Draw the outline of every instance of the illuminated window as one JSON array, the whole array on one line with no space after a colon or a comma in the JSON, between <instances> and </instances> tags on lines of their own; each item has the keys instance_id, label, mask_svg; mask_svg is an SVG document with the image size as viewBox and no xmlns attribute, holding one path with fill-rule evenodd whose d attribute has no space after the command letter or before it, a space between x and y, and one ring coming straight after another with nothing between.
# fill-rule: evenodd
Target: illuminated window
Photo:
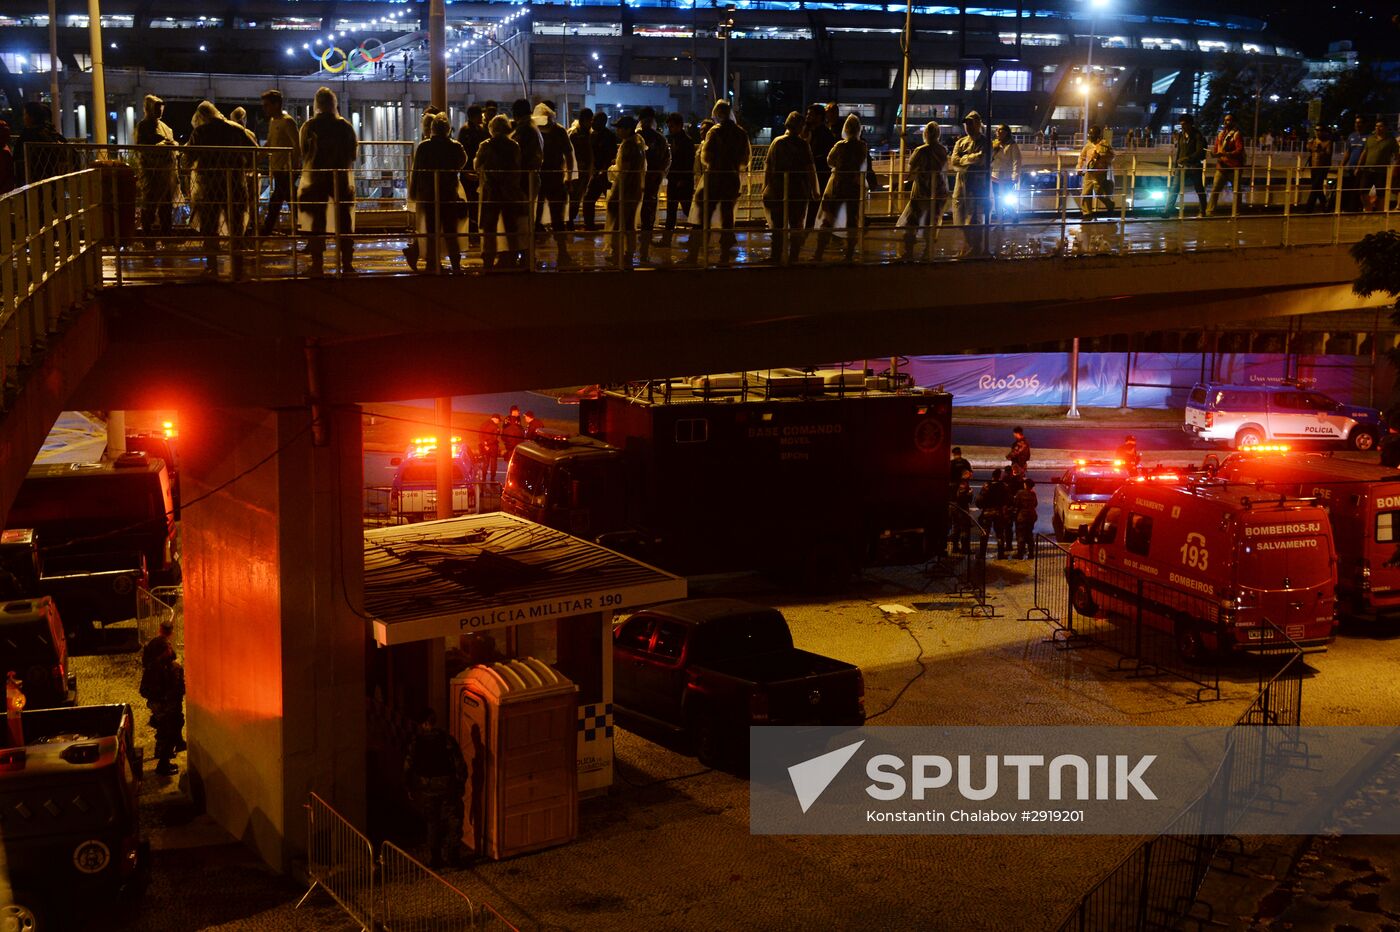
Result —
<instances>
[{"instance_id":1,"label":"illuminated window","mask_svg":"<svg viewBox=\"0 0 1400 932\"><path fill-rule=\"evenodd\" d=\"M991 90L996 91L1024 92L1029 90L1030 82L1030 72L1025 70L999 70L993 72L991 78Z\"/></svg>"},{"instance_id":2,"label":"illuminated window","mask_svg":"<svg viewBox=\"0 0 1400 932\"><path fill-rule=\"evenodd\" d=\"M1376 543L1388 543L1395 542L1395 518L1397 511L1377 512L1376 521Z\"/></svg>"},{"instance_id":3,"label":"illuminated window","mask_svg":"<svg viewBox=\"0 0 1400 932\"><path fill-rule=\"evenodd\" d=\"M1198 47L1203 52L1225 52L1229 50L1229 43L1216 40L1198 40Z\"/></svg>"},{"instance_id":4,"label":"illuminated window","mask_svg":"<svg viewBox=\"0 0 1400 932\"><path fill-rule=\"evenodd\" d=\"M1059 34L1031 33L1021 33L1022 46L1052 47L1066 44L1066 36ZM1016 32L1000 32L999 37L1000 43L1004 45L1014 45L1016 41Z\"/></svg>"},{"instance_id":5,"label":"illuminated window","mask_svg":"<svg viewBox=\"0 0 1400 932\"><path fill-rule=\"evenodd\" d=\"M965 82L964 87L970 89L975 86L980 76L981 69L973 68L969 68L964 70L964 78Z\"/></svg>"},{"instance_id":6,"label":"illuminated window","mask_svg":"<svg viewBox=\"0 0 1400 932\"><path fill-rule=\"evenodd\" d=\"M958 71L953 68L934 68L932 69L914 69L910 74L909 90L958 90ZM899 70L891 70L892 81L898 82L899 78Z\"/></svg>"},{"instance_id":7,"label":"illuminated window","mask_svg":"<svg viewBox=\"0 0 1400 932\"><path fill-rule=\"evenodd\" d=\"M1264 54L1265 52L1264 47L1257 44L1249 43L1244 43L1242 47L1245 54Z\"/></svg>"}]
</instances>

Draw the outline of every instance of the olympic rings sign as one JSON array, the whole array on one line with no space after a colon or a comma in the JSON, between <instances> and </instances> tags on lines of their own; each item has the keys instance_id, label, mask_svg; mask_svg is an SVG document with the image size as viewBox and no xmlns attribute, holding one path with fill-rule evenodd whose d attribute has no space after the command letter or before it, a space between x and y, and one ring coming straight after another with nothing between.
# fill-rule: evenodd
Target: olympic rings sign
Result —
<instances>
[{"instance_id":1,"label":"olympic rings sign","mask_svg":"<svg viewBox=\"0 0 1400 932\"><path fill-rule=\"evenodd\" d=\"M356 74L363 73L385 58L384 43L377 38L369 37L348 52L337 46L331 46L320 52L313 49L309 50L311 57L319 62L321 68L330 74L338 74L348 70ZM339 55L338 60L332 61L333 55Z\"/></svg>"}]
</instances>

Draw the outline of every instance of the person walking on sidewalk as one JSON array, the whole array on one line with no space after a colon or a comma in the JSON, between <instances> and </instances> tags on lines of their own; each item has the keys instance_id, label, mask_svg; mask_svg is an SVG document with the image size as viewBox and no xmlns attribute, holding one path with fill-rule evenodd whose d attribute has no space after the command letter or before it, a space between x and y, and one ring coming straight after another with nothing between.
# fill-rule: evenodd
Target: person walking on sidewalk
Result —
<instances>
[{"instance_id":1,"label":"person walking on sidewalk","mask_svg":"<svg viewBox=\"0 0 1400 932\"><path fill-rule=\"evenodd\" d=\"M1038 497L1034 491L1035 481L1026 477L1023 486L1013 497L1018 559L1032 559L1035 553L1035 542L1034 538L1038 507Z\"/></svg>"}]
</instances>

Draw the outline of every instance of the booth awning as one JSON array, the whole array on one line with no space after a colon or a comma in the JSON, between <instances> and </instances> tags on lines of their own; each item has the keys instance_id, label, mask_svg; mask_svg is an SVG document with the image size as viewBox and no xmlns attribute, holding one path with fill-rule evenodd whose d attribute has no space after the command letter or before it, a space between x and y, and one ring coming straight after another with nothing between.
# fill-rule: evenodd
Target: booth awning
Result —
<instances>
[{"instance_id":1,"label":"booth awning","mask_svg":"<svg viewBox=\"0 0 1400 932\"><path fill-rule=\"evenodd\" d=\"M504 513L491 513L365 531L365 605L377 644L385 646L603 611L618 611L687 597L685 579L554 529Z\"/></svg>"}]
</instances>

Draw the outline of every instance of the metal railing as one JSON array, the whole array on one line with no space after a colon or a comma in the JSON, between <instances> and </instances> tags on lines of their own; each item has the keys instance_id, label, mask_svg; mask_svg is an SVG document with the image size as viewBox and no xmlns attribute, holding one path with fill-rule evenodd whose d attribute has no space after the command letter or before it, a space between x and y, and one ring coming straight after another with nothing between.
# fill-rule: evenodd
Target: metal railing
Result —
<instances>
[{"instance_id":1,"label":"metal railing","mask_svg":"<svg viewBox=\"0 0 1400 932\"><path fill-rule=\"evenodd\" d=\"M1196 898L1213 860L1242 816L1270 791L1280 772L1306 759L1306 750L1298 744L1302 687L1303 651L1280 630L1266 621L1277 647L1264 650L1282 661L1275 669L1261 668L1259 691L1229 731L1221 761L1205 791L1170 822L1162 834L1144 840L1080 898L1058 927L1063 932L1131 932L1178 928L1177 923L1196 909Z\"/></svg>"},{"instance_id":2,"label":"metal railing","mask_svg":"<svg viewBox=\"0 0 1400 932\"><path fill-rule=\"evenodd\" d=\"M323 257L330 252L341 274L400 273L420 265L427 274L476 269L628 269L640 263L666 268L766 264L937 262L986 257L1116 256L1348 243L1393 225L1394 167L1363 177L1346 168L1329 169L1318 202L1306 167L1267 167L1264 184L1248 187L1242 169L1228 177L1228 195L1212 217L1187 216L1185 195L1174 203L1164 175L1137 175L1134 162L1114 180L1114 193L1083 208L1077 171L1050 172L1056 183L996 190L996 199L911 198L897 186L868 192L863 173L852 197L818 199L797 176L777 177L764 195L760 171L745 171L733 198L703 174L687 221L665 228L670 184L647 188L638 174L587 185L592 199L562 175L410 167L411 143L363 144L354 167L332 171L283 171L286 149L27 145L25 157L38 173L64 165L97 167L96 197L107 220L102 256L91 256L105 283L218 277L275 279L327 274ZM63 214L65 250L96 242ZM577 228L597 215L601 203L608 229ZM47 267L39 254L11 278ZM1174 187L1195 188L1189 173L1178 172ZM1257 192L1258 207L1245 204L1245 190ZM1327 212L1303 212L1309 200ZM23 242L36 243L32 224Z\"/></svg>"},{"instance_id":3,"label":"metal railing","mask_svg":"<svg viewBox=\"0 0 1400 932\"><path fill-rule=\"evenodd\" d=\"M1024 615L1025 620L1040 619L1053 622L1065 621L1072 610L1070 605L1067 569L1070 556L1068 547L1045 534L1037 533L1033 553L1033 579L1032 604ZM1057 638L1063 628L1057 625Z\"/></svg>"},{"instance_id":4,"label":"metal railing","mask_svg":"<svg viewBox=\"0 0 1400 932\"><path fill-rule=\"evenodd\" d=\"M160 623L169 622L173 627L171 642L177 651L182 653L184 642L182 586L164 586L147 589L139 589L137 595L137 616L139 640L143 645L157 635Z\"/></svg>"},{"instance_id":5,"label":"metal railing","mask_svg":"<svg viewBox=\"0 0 1400 932\"><path fill-rule=\"evenodd\" d=\"M369 840L317 794L312 793L306 806L308 814L308 850L307 869L311 884L297 905L298 909L317 888L324 889L363 930L375 930L377 898L375 851Z\"/></svg>"},{"instance_id":6,"label":"metal railing","mask_svg":"<svg viewBox=\"0 0 1400 932\"><path fill-rule=\"evenodd\" d=\"M370 840L317 794L311 792L308 803L308 874L312 883L297 905L299 909L317 888L324 889L365 932L465 932L482 928L499 932L520 931L487 903L474 903L464 891L389 840L382 841L377 858Z\"/></svg>"},{"instance_id":7,"label":"metal railing","mask_svg":"<svg viewBox=\"0 0 1400 932\"><path fill-rule=\"evenodd\" d=\"M71 172L31 183L0 198L0 411L7 406L18 383L18 369L29 364L59 328L70 309L101 281L100 243L109 226L98 175L90 172Z\"/></svg>"}]
</instances>

